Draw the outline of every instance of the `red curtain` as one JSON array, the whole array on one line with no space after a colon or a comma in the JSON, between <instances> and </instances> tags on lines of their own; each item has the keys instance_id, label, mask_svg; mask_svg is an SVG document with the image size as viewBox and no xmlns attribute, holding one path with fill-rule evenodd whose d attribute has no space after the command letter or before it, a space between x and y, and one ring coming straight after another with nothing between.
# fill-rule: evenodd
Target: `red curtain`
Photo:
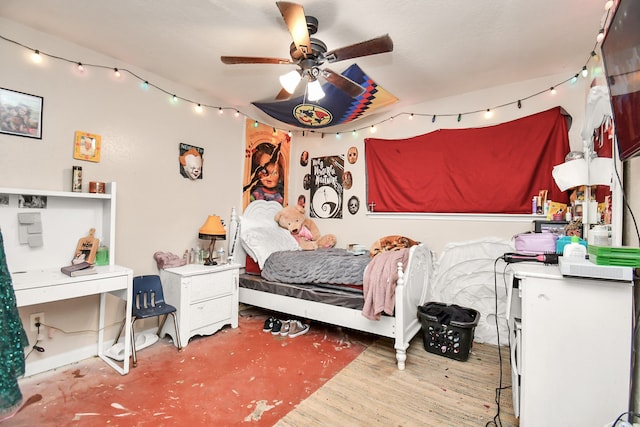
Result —
<instances>
[{"instance_id":1,"label":"red curtain","mask_svg":"<svg viewBox=\"0 0 640 427\"><path fill-rule=\"evenodd\" d=\"M548 190L548 199L564 203L568 203L568 195L557 187L551 175L553 166L562 163L569 150L567 116L559 106L547 111L502 124L481 128L440 130L403 140L365 139L365 153L367 173L367 205L369 211L378 212L484 213L503 213L522 214L531 213L531 198L544 189Z\"/></svg>"}]
</instances>

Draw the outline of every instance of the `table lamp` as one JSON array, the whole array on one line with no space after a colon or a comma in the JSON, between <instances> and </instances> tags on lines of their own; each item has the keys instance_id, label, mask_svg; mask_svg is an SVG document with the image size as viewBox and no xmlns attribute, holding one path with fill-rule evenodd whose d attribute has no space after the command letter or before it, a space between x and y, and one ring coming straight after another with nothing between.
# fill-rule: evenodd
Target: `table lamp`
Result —
<instances>
[{"instance_id":1,"label":"table lamp","mask_svg":"<svg viewBox=\"0 0 640 427\"><path fill-rule=\"evenodd\" d=\"M214 247L217 239L224 240L226 239L226 232L219 216L215 215L209 215L206 221L199 230L199 238L205 240L210 240L209 251L208 257L205 261L205 265L218 265L214 259Z\"/></svg>"}]
</instances>

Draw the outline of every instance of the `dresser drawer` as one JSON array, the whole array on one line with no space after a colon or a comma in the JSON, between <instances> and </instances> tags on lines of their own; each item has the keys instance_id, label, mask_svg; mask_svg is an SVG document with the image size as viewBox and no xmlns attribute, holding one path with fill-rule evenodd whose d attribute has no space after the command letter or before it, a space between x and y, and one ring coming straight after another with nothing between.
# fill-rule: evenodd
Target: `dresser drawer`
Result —
<instances>
[{"instance_id":1,"label":"dresser drawer","mask_svg":"<svg viewBox=\"0 0 640 427\"><path fill-rule=\"evenodd\" d=\"M189 329L193 331L204 326L225 320L231 319L232 305L232 295L200 302L191 305L189 309L190 315L190 322Z\"/></svg>"},{"instance_id":2,"label":"dresser drawer","mask_svg":"<svg viewBox=\"0 0 640 427\"><path fill-rule=\"evenodd\" d=\"M191 282L190 284L191 302L195 302L216 297L219 296L231 294L235 285L234 274L234 270L230 270L226 271L218 272L214 274L207 274L197 275L190 277Z\"/></svg>"}]
</instances>

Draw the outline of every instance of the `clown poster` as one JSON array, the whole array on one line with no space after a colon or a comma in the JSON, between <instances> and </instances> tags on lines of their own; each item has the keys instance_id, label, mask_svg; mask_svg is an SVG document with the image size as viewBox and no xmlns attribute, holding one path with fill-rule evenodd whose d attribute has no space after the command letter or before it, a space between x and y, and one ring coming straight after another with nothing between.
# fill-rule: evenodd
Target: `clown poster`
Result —
<instances>
[{"instance_id":1,"label":"clown poster","mask_svg":"<svg viewBox=\"0 0 640 427\"><path fill-rule=\"evenodd\" d=\"M342 180L344 169L344 155L332 156L313 158L311 160L310 205L310 217L315 218L342 218L343 185Z\"/></svg>"},{"instance_id":2,"label":"clown poster","mask_svg":"<svg viewBox=\"0 0 640 427\"><path fill-rule=\"evenodd\" d=\"M276 201L285 207L288 203L288 176L290 145L290 138L288 134L263 124L256 125L254 121L246 120L246 134L245 169L243 183L243 205L244 209L252 201L257 200Z\"/></svg>"},{"instance_id":3,"label":"clown poster","mask_svg":"<svg viewBox=\"0 0 640 427\"><path fill-rule=\"evenodd\" d=\"M194 181L199 179L203 179L203 162L204 148L194 146L180 142L179 147L179 171L181 176L190 180Z\"/></svg>"}]
</instances>

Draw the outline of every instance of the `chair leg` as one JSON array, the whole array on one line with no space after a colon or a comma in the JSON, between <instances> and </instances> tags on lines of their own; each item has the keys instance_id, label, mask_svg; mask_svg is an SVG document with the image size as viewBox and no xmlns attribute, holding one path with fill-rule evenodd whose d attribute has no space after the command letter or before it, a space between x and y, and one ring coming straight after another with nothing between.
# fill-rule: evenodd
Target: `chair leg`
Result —
<instances>
[{"instance_id":1,"label":"chair leg","mask_svg":"<svg viewBox=\"0 0 640 427\"><path fill-rule=\"evenodd\" d=\"M133 318L131 321L131 342L132 360L132 365L134 368L137 367L137 361L136 346L135 341L136 343L135 337L134 326L136 319L137 318Z\"/></svg>"},{"instance_id":2,"label":"chair leg","mask_svg":"<svg viewBox=\"0 0 640 427\"><path fill-rule=\"evenodd\" d=\"M182 347L178 329L178 322L177 317L175 312L171 312L173 313L169 313L172 315L174 322L175 331L176 335L176 340L178 348L178 352L182 350Z\"/></svg>"},{"instance_id":3,"label":"chair leg","mask_svg":"<svg viewBox=\"0 0 640 427\"><path fill-rule=\"evenodd\" d=\"M122 323L118 333L114 341L113 345L117 344L118 341L124 329L126 322L126 318L125 318Z\"/></svg>"}]
</instances>

